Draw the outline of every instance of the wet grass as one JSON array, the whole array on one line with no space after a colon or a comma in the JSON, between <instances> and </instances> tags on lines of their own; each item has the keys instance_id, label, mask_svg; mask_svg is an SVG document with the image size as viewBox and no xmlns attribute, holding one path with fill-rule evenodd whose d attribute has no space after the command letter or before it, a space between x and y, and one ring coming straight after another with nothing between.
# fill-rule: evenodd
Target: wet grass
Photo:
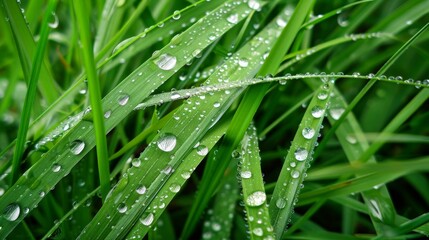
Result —
<instances>
[{"instance_id":1,"label":"wet grass","mask_svg":"<svg viewBox=\"0 0 429 240\"><path fill-rule=\"evenodd\" d=\"M17 2L1 0L0 47L3 56L0 60L0 238L41 239L246 239L421 239L429 235L427 176L429 161L427 154L429 80L428 43L429 1L337 1L321 2L312 0L263 2L255 0L162 1L27 1Z\"/></svg>"}]
</instances>

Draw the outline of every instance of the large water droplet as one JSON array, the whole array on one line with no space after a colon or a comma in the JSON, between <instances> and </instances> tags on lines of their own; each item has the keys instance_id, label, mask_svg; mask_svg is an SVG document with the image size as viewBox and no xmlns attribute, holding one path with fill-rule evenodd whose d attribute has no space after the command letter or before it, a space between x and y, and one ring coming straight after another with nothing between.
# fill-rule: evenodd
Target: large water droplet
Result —
<instances>
[{"instance_id":1,"label":"large water droplet","mask_svg":"<svg viewBox=\"0 0 429 240\"><path fill-rule=\"evenodd\" d=\"M305 139L311 139L313 138L315 134L315 130L311 128L306 127L306 129L305 127L302 131L302 134Z\"/></svg>"},{"instance_id":2,"label":"large water droplet","mask_svg":"<svg viewBox=\"0 0 429 240\"><path fill-rule=\"evenodd\" d=\"M252 231L253 234L257 236L263 236L263 232L262 228L254 228Z\"/></svg>"},{"instance_id":3,"label":"large water droplet","mask_svg":"<svg viewBox=\"0 0 429 240\"><path fill-rule=\"evenodd\" d=\"M261 7L261 3L259 1L255 0L249 0L248 5L251 9L258 11L259 11Z\"/></svg>"},{"instance_id":4,"label":"large water droplet","mask_svg":"<svg viewBox=\"0 0 429 240\"><path fill-rule=\"evenodd\" d=\"M125 203L121 203L121 205L120 203L117 209L119 213L125 213L127 211L127 207Z\"/></svg>"},{"instance_id":5,"label":"large water droplet","mask_svg":"<svg viewBox=\"0 0 429 240\"><path fill-rule=\"evenodd\" d=\"M174 183L170 185L169 190L174 193L178 193L180 191L181 187L179 184L176 184Z\"/></svg>"},{"instance_id":6,"label":"large water droplet","mask_svg":"<svg viewBox=\"0 0 429 240\"><path fill-rule=\"evenodd\" d=\"M230 23L234 24L238 23L238 14L230 14L232 15L228 16L226 20Z\"/></svg>"},{"instance_id":7,"label":"large water droplet","mask_svg":"<svg viewBox=\"0 0 429 240\"><path fill-rule=\"evenodd\" d=\"M263 204L265 202L266 198L266 194L264 192L260 191L257 191L249 195L246 199L246 204L249 206L259 206Z\"/></svg>"},{"instance_id":8,"label":"large water droplet","mask_svg":"<svg viewBox=\"0 0 429 240\"><path fill-rule=\"evenodd\" d=\"M323 109L318 106L314 106L311 111L311 113L314 118L318 118L322 117L324 113L324 109Z\"/></svg>"},{"instance_id":9,"label":"large water droplet","mask_svg":"<svg viewBox=\"0 0 429 240\"><path fill-rule=\"evenodd\" d=\"M60 171L61 169L61 165L55 163L54 165L53 163L52 170L52 171L56 173Z\"/></svg>"},{"instance_id":10,"label":"large water droplet","mask_svg":"<svg viewBox=\"0 0 429 240\"><path fill-rule=\"evenodd\" d=\"M13 203L11 204L10 204L5 208L3 212L3 216L6 220L10 221L14 221L18 219L20 214L21 210L18 204L14 203Z\"/></svg>"},{"instance_id":11,"label":"large water droplet","mask_svg":"<svg viewBox=\"0 0 429 240\"><path fill-rule=\"evenodd\" d=\"M173 100L179 99L181 97L179 93L175 92L172 93L170 98Z\"/></svg>"},{"instance_id":12,"label":"large water droplet","mask_svg":"<svg viewBox=\"0 0 429 240\"><path fill-rule=\"evenodd\" d=\"M203 145L199 145L196 149L198 155L202 156L206 156L207 155L209 151L207 147Z\"/></svg>"},{"instance_id":13,"label":"large water droplet","mask_svg":"<svg viewBox=\"0 0 429 240\"><path fill-rule=\"evenodd\" d=\"M282 209L285 207L286 203L286 199L282 198L278 198L280 199L277 199L276 204L277 208Z\"/></svg>"},{"instance_id":14,"label":"large water droplet","mask_svg":"<svg viewBox=\"0 0 429 240\"><path fill-rule=\"evenodd\" d=\"M280 27L285 27L287 23L284 19L280 18L279 17L276 21L276 24Z\"/></svg>"},{"instance_id":15,"label":"large water droplet","mask_svg":"<svg viewBox=\"0 0 429 240\"><path fill-rule=\"evenodd\" d=\"M247 59L243 58L239 59L238 62L239 66L243 68L247 67L249 63Z\"/></svg>"},{"instance_id":16,"label":"large water droplet","mask_svg":"<svg viewBox=\"0 0 429 240\"><path fill-rule=\"evenodd\" d=\"M184 180L185 178L185 180L190 178L191 174L191 172L186 171L182 173L181 176Z\"/></svg>"},{"instance_id":17,"label":"large water droplet","mask_svg":"<svg viewBox=\"0 0 429 240\"><path fill-rule=\"evenodd\" d=\"M85 143L83 141L79 140L74 140L76 141L71 142L70 146L70 150L74 155L78 155L83 151L85 147Z\"/></svg>"},{"instance_id":18,"label":"large water droplet","mask_svg":"<svg viewBox=\"0 0 429 240\"><path fill-rule=\"evenodd\" d=\"M293 170L291 173L291 177L295 179L299 177L300 176L300 172L296 170Z\"/></svg>"},{"instance_id":19,"label":"large water droplet","mask_svg":"<svg viewBox=\"0 0 429 240\"><path fill-rule=\"evenodd\" d=\"M308 155L308 151L304 148L297 148L294 153L295 159L298 161L305 161L303 160L307 159Z\"/></svg>"},{"instance_id":20,"label":"large water droplet","mask_svg":"<svg viewBox=\"0 0 429 240\"><path fill-rule=\"evenodd\" d=\"M137 168L141 166L141 160L139 158L135 158L131 160L131 162L132 166L137 167Z\"/></svg>"},{"instance_id":21,"label":"large water droplet","mask_svg":"<svg viewBox=\"0 0 429 240\"><path fill-rule=\"evenodd\" d=\"M137 193L141 195L145 193L146 193L147 188L143 185L139 185L136 190Z\"/></svg>"},{"instance_id":22,"label":"large water droplet","mask_svg":"<svg viewBox=\"0 0 429 240\"><path fill-rule=\"evenodd\" d=\"M346 110L342 108L333 108L329 110L329 112L331 116L334 120L338 120L344 112Z\"/></svg>"},{"instance_id":23,"label":"large water droplet","mask_svg":"<svg viewBox=\"0 0 429 240\"><path fill-rule=\"evenodd\" d=\"M158 148L163 151L166 152L170 152L175 148L177 141L176 136L172 134L168 133L166 133L158 139L157 144Z\"/></svg>"},{"instance_id":24,"label":"large water droplet","mask_svg":"<svg viewBox=\"0 0 429 240\"><path fill-rule=\"evenodd\" d=\"M118 101L119 105L123 106L127 104L129 99L129 95L125 94L123 94L118 97Z\"/></svg>"},{"instance_id":25,"label":"large water droplet","mask_svg":"<svg viewBox=\"0 0 429 240\"><path fill-rule=\"evenodd\" d=\"M168 54L163 54L157 58L156 63L156 64L160 69L165 70L169 70L173 69L176 65L177 61L176 57L173 56Z\"/></svg>"},{"instance_id":26,"label":"large water droplet","mask_svg":"<svg viewBox=\"0 0 429 240\"><path fill-rule=\"evenodd\" d=\"M154 219L154 215L151 213L148 214L148 215L140 219L140 221L143 225L148 226L149 226L153 223Z\"/></svg>"}]
</instances>

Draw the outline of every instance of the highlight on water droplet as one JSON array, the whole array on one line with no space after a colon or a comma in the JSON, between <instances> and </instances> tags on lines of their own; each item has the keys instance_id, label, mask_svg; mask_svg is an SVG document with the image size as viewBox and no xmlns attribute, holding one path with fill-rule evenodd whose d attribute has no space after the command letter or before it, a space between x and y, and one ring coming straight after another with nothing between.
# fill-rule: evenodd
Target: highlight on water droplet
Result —
<instances>
[{"instance_id":1,"label":"highlight on water droplet","mask_svg":"<svg viewBox=\"0 0 429 240\"><path fill-rule=\"evenodd\" d=\"M308 155L308 151L304 148L299 147L299 148L296 149L294 153L295 159L298 161L303 161L307 159Z\"/></svg>"},{"instance_id":2,"label":"highlight on water droplet","mask_svg":"<svg viewBox=\"0 0 429 240\"><path fill-rule=\"evenodd\" d=\"M140 218L140 222L144 225L146 226L150 226L153 223L154 219L154 214L152 213L150 213L144 217Z\"/></svg>"},{"instance_id":3,"label":"highlight on water droplet","mask_svg":"<svg viewBox=\"0 0 429 240\"><path fill-rule=\"evenodd\" d=\"M157 144L158 148L163 151L166 152L171 152L175 148L177 141L176 136L170 133L165 133L158 139Z\"/></svg>"},{"instance_id":4,"label":"highlight on water droplet","mask_svg":"<svg viewBox=\"0 0 429 240\"><path fill-rule=\"evenodd\" d=\"M156 64L160 69L165 70L169 70L173 69L176 65L177 61L176 57L173 56L169 54L161 54L155 61Z\"/></svg>"},{"instance_id":5,"label":"highlight on water droplet","mask_svg":"<svg viewBox=\"0 0 429 240\"><path fill-rule=\"evenodd\" d=\"M257 206L261 206L266 200L266 196L265 192L261 191L256 191L248 196L245 201L246 205L253 207Z\"/></svg>"},{"instance_id":6,"label":"highlight on water droplet","mask_svg":"<svg viewBox=\"0 0 429 240\"><path fill-rule=\"evenodd\" d=\"M71 153L75 155L79 155L84 149L85 147L85 143L83 141L79 140L74 140L74 141L70 143L70 149Z\"/></svg>"},{"instance_id":7,"label":"highlight on water droplet","mask_svg":"<svg viewBox=\"0 0 429 240\"><path fill-rule=\"evenodd\" d=\"M5 219L9 221L14 221L18 219L20 215L21 210L19 205L16 203L11 203L4 209L3 214L2 214Z\"/></svg>"}]
</instances>

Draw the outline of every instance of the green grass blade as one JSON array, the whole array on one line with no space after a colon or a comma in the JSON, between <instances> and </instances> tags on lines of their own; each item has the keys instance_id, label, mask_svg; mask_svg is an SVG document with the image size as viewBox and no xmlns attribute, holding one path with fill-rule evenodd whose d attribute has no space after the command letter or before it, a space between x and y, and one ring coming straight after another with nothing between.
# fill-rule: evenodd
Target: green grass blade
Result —
<instances>
[{"instance_id":1,"label":"green grass blade","mask_svg":"<svg viewBox=\"0 0 429 240\"><path fill-rule=\"evenodd\" d=\"M273 229L266 202L266 196L260 163L261 159L259 155L258 138L255 127L251 124L242 142L240 157L241 155L240 164L240 169L239 173L243 190L243 195L250 235L250 239L274 239Z\"/></svg>"},{"instance_id":2,"label":"green grass blade","mask_svg":"<svg viewBox=\"0 0 429 240\"><path fill-rule=\"evenodd\" d=\"M36 97L36 93L38 84L39 75L42 68L42 65L48 39L49 31L48 20L49 22L49 14L46 14L43 21L42 26L41 33L41 37L38 44L34 58L32 61L31 72L29 76L29 82L24 104L23 111L20 122L20 126L18 131L18 135L13 157L12 164L12 178L11 180L13 184L17 180L19 173L19 169L24 150L27 137L27 133L29 125L33 105ZM51 12L55 10L56 4L56 0L51 0L47 8L47 12Z\"/></svg>"},{"instance_id":3,"label":"green grass blade","mask_svg":"<svg viewBox=\"0 0 429 240\"><path fill-rule=\"evenodd\" d=\"M332 88L333 83L328 82L319 88L315 93L303 117L300 125L296 133L288 154L287 155L271 199L269 208L276 237L281 238L292 213L294 204L297 201L300 188L306 174L306 170L309 166L312 159L312 153L314 149L324 117L325 112L327 109Z\"/></svg>"},{"instance_id":4,"label":"green grass blade","mask_svg":"<svg viewBox=\"0 0 429 240\"><path fill-rule=\"evenodd\" d=\"M88 81L90 99L91 105L92 117L94 124L94 128L96 143L98 166L100 182L100 189L103 200L106 196L110 189L110 173L107 146L106 133L104 123L104 113L101 102L101 93L98 76L96 71L96 67L94 59L92 42L90 34L88 13L85 10L84 1L74 1L73 0L77 23L79 30L82 47L82 52L83 60L87 75Z\"/></svg>"}]
</instances>

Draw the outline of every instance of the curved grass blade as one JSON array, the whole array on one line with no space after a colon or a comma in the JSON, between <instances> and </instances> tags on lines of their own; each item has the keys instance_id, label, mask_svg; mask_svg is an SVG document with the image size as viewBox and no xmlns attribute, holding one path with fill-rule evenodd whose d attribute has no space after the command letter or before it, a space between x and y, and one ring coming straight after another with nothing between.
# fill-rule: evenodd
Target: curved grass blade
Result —
<instances>
[{"instance_id":1,"label":"curved grass blade","mask_svg":"<svg viewBox=\"0 0 429 240\"><path fill-rule=\"evenodd\" d=\"M273 193L269 208L276 237L280 239L286 228L287 223L293 211L293 207L298 199L298 195L308 167L312 159L312 153L314 149L325 114L327 110L333 83L329 82L321 86L315 93L303 117L300 125L296 133L288 154L287 155Z\"/></svg>"},{"instance_id":2,"label":"curved grass blade","mask_svg":"<svg viewBox=\"0 0 429 240\"><path fill-rule=\"evenodd\" d=\"M231 28L251 10L246 4L238 4L234 5L226 2L223 6L219 7L187 30L134 71L103 99L103 110L110 113L104 124L108 132L131 112L135 106L176 72L180 68L193 58L192 53L195 49L195 42L202 49L214 42L207 36L211 31L221 35ZM42 198L38 197L40 192L47 192L61 180L73 167L78 162L93 148L95 144L93 124L84 118L30 169L0 199L0 209L8 209L12 207L22 209L32 210ZM22 214L12 221L2 218L0 222L3 228L0 232L0 237L5 237L25 216L27 211L20 211ZM237 14L237 22L229 22L225 20L228 14ZM60 171L52 171L54 165L60 165ZM205 34L201 34L201 29L205 29ZM175 49L169 46L176 45ZM211 26L205 23L212 23Z\"/></svg>"},{"instance_id":3,"label":"curved grass blade","mask_svg":"<svg viewBox=\"0 0 429 240\"><path fill-rule=\"evenodd\" d=\"M243 197L245 205L250 235L250 239L274 239L273 229L266 202L266 196L260 163L261 159L259 155L258 138L255 127L252 124L248 129L243 139L241 149L241 154L239 175L241 178L241 182L243 190Z\"/></svg>"},{"instance_id":4,"label":"curved grass blade","mask_svg":"<svg viewBox=\"0 0 429 240\"><path fill-rule=\"evenodd\" d=\"M206 219L203 224L203 228L202 239L231 239L230 234L233 226L232 222L235 214L236 203L239 198L239 188L237 180L237 162L231 162L229 169L225 173L225 178L222 186L217 193L214 202L214 206L207 211Z\"/></svg>"}]
</instances>

